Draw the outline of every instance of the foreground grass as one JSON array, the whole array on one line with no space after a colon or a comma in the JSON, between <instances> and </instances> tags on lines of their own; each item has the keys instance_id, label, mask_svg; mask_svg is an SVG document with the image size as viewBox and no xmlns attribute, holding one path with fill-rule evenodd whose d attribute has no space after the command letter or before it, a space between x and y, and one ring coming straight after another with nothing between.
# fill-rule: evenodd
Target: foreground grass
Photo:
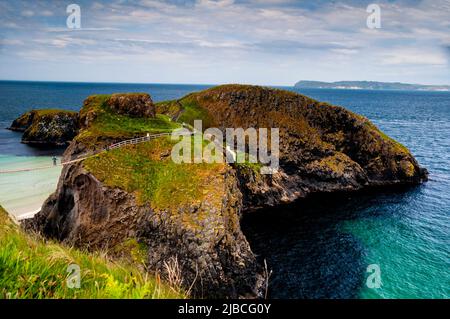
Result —
<instances>
[{"instance_id":1,"label":"foreground grass","mask_svg":"<svg viewBox=\"0 0 450 319\"><path fill-rule=\"evenodd\" d=\"M142 273L136 266L123 262L113 262L98 254L87 253L52 242L45 241L37 236L26 234L15 224L10 220L5 210L0 205L0 298L138 298L183 298L187 296L178 288L162 283L159 277ZM70 275L66 269L71 264L79 265L81 272L81 287L70 289L67 284L67 280Z\"/></svg>"}]
</instances>

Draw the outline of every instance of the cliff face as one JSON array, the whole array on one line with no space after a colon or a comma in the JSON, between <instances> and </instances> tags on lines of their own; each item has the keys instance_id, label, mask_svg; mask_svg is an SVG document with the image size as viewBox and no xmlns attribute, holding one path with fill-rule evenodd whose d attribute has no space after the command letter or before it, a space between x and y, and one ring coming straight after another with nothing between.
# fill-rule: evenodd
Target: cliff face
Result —
<instances>
[{"instance_id":1,"label":"cliff face","mask_svg":"<svg viewBox=\"0 0 450 319\"><path fill-rule=\"evenodd\" d=\"M139 201L137 194L106 185L100 181L79 163L63 170L57 191L45 202L40 213L33 220L24 222L26 228L38 231L48 237L53 238L68 244L93 250L108 248L112 255L123 255L122 247L130 239L135 239L146 248L145 268L151 271L157 270L165 276L170 269L179 269L182 276L182 285L187 289L192 286L194 297L236 297L246 295L256 296L261 280L258 274L258 266L247 242L239 227L240 212L242 208L242 197L238 189L234 173L228 169L224 168L211 178L209 187L214 188L215 195L210 194L200 202L187 204L176 207L153 207L152 203Z\"/></svg>"},{"instance_id":2,"label":"cliff face","mask_svg":"<svg viewBox=\"0 0 450 319\"><path fill-rule=\"evenodd\" d=\"M24 114L14 121L9 129L16 131L24 132L22 138L23 143L34 145L59 146L68 145L73 138L78 134L79 127L78 120L78 114L74 112L58 110L34 110Z\"/></svg>"},{"instance_id":3,"label":"cliff face","mask_svg":"<svg viewBox=\"0 0 450 319\"><path fill-rule=\"evenodd\" d=\"M149 94L141 93L134 93L130 94L112 94L108 101L108 104L111 109L118 114L128 115L134 117L142 117L146 118L151 117L155 117L155 107L151 98Z\"/></svg>"},{"instance_id":4,"label":"cliff face","mask_svg":"<svg viewBox=\"0 0 450 319\"><path fill-rule=\"evenodd\" d=\"M178 113L177 106L186 113L194 108L208 126L220 127L223 131L228 127L257 128L280 128L280 172L272 176L264 176L249 168L237 166L238 173L245 196L245 204L247 208L276 205L282 202L290 202L314 192L354 191L368 187L405 184L418 184L427 179L427 170L422 169L406 147L386 136L367 119L340 107L322 103L301 95L291 92L260 87L236 85L226 85L190 95L168 106L164 105L165 110L171 109L174 114ZM188 123L194 119L187 118Z\"/></svg>"},{"instance_id":5,"label":"cliff face","mask_svg":"<svg viewBox=\"0 0 450 319\"><path fill-rule=\"evenodd\" d=\"M68 244L91 249L107 248L113 254L123 254L122 247L127 240L134 239L146 247L147 257L144 264L149 271L158 271L167 276L170 269L179 269L183 279L183 287L192 287L192 295L200 297L224 297L257 296L262 282L255 258L240 228L239 222L242 210L242 196L239 190L235 170L224 164L178 165L171 161L170 152L174 144L169 138L161 138L147 143L106 152L83 162L64 167L56 191L44 204L41 211L34 219L24 222L24 228L35 230L50 238L55 238ZM99 141L104 145L117 140L117 130L111 135L106 131L102 131L102 140L96 136L105 124L105 115L113 112L109 106L108 97L98 96L87 99L81 114L97 114L88 121L89 125L83 129L64 154L64 161L93 150L92 140ZM127 131L128 123L122 119L121 132L126 135L134 133ZM165 124L170 127L174 124L169 121Z\"/></svg>"},{"instance_id":6,"label":"cliff face","mask_svg":"<svg viewBox=\"0 0 450 319\"><path fill-rule=\"evenodd\" d=\"M106 248L113 254L122 254L124 241L135 239L147 248L145 267L150 271L157 270L167 275L179 269L183 279L183 285L188 288L192 285L194 295L204 297L225 297L258 296L262 283L261 270L240 227L240 218L243 211L290 202L314 192L354 191L373 186L422 183L427 175L405 147L387 137L366 119L341 108L318 102L294 93L258 87L229 85L189 95L181 100L161 103L155 106L158 112L165 112L167 116L145 117L126 115L112 107L110 96L94 96L87 99L80 113L82 128L65 153L64 160L91 153L110 143L150 132L165 132L181 126L175 121L191 123L196 119L202 119L205 126L255 128L280 128L280 171L273 175L262 175L250 165L204 164L176 164L169 158L174 142L167 138L160 138L146 143L105 152L84 161L64 167L56 191L46 202L34 219L24 223L25 227L70 244L91 249ZM128 104L133 105L133 96L128 96Z\"/></svg>"},{"instance_id":7,"label":"cliff face","mask_svg":"<svg viewBox=\"0 0 450 319\"><path fill-rule=\"evenodd\" d=\"M31 111L23 114L18 118L13 121L11 125L8 129L13 131L24 132L26 129L30 127L33 122L33 119L35 115L36 111Z\"/></svg>"}]
</instances>

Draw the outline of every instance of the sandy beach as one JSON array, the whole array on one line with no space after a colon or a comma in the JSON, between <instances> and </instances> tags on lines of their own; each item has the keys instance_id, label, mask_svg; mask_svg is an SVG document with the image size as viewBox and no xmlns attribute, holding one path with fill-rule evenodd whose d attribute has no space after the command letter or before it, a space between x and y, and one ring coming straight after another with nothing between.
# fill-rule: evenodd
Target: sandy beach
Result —
<instances>
[{"instance_id":1,"label":"sandy beach","mask_svg":"<svg viewBox=\"0 0 450 319\"><path fill-rule=\"evenodd\" d=\"M43 203L50 194L55 191L57 183L61 170L60 166L31 171L0 174L0 204L11 214L18 220L31 217L39 211ZM48 156L8 156L0 155L0 170L10 170L26 168L36 168L52 164L52 158Z\"/></svg>"}]
</instances>

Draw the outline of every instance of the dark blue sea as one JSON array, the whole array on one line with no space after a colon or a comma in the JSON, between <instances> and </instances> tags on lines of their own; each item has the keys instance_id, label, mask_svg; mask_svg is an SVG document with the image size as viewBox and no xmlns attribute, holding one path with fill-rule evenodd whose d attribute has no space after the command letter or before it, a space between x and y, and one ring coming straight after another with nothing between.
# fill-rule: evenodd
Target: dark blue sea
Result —
<instances>
[{"instance_id":1,"label":"dark blue sea","mask_svg":"<svg viewBox=\"0 0 450 319\"><path fill-rule=\"evenodd\" d=\"M386 133L409 148L421 164L430 171L430 181L422 186L395 192L387 191L377 194L356 195L303 202L278 209L262 211L244 216L243 229L254 251L262 262L264 258L272 272L270 280L270 296L276 298L450 298L450 92L339 90L316 89L298 90L288 87L284 89L297 91L316 99L345 107L370 119ZM84 99L91 94L123 92L148 92L157 101L179 98L191 92L209 87L204 85L125 84L18 82L0 81L0 156L6 161L6 157L50 155L46 152L20 144L20 134L4 130L14 118L32 108L56 108L79 110ZM381 287L370 289L367 280L371 274L369 265L375 265L380 271Z\"/></svg>"}]
</instances>

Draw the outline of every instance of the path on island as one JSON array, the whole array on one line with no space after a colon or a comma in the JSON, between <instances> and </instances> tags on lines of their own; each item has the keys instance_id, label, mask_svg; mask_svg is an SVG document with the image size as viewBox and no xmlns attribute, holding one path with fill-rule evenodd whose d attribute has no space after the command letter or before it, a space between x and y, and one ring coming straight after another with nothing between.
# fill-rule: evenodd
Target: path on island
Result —
<instances>
[{"instance_id":1,"label":"path on island","mask_svg":"<svg viewBox=\"0 0 450 319\"><path fill-rule=\"evenodd\" d=\"M116 143L110 145L103 149L98 151L93 154L86 156L84 156L54 165L43 166L39 167L29 168L25 168L9 170L0 170L0 174L16 173L23 172L39 170L47 169L52 168L59 166L63 166L72 164L83 161L89 158L97 156L101 153L106 152L110 150L121 148L130 145L135 145L147 142L154 139L165 136L171 136L173 132L165 132L167 133L149 134L145 136L126 140ZM181 133L178 135L188 135L188 133ZM195 134L194 132L190 132L189 135Z\"/></svg>"}]
</instances>

